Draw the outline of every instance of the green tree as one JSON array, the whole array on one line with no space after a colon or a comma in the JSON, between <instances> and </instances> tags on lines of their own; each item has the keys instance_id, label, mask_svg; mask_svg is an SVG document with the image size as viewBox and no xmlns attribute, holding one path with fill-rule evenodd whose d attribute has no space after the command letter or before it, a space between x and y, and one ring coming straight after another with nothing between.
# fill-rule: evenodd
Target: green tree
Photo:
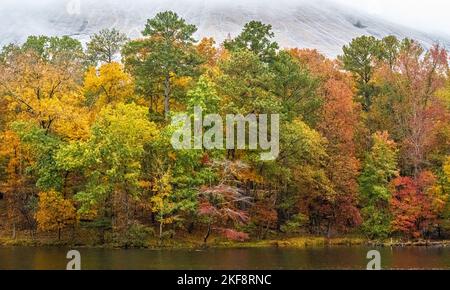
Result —
<instances>
[{"instance_id":1,"label":"green tree","mask_svg":"<svg viewBox=\"0 0 450 290\"><path fill-rule=\"evenodd\" d=\"M68 65L79 64L83 63L85 61L85 57L83 49L81 42L75 39L68 36L57 37L39 36L29 36L26 41L22 46L22 50L33 50L41 57L45 60L52 63L57 64L64 64Z\"/></svg>"},{"instance_id":2,"label":"green tree","mask_svg":"<svg viewBox=\"0 0 450 290\"><path fill-rule=\"evenodd\" d=\"M145 152L142 164L142 180L152 185L146 196L150 202L150 206L155 219L159 223L160 231L159 230L161 243L164 236L163 231L165 226L169 224L178 223L188 220L194 220L198 202L198 192L200 187L216 180L216 170L211 166L207 159L216 157L212 151L207 153L200 150L174 150L170 143L173 132L175 128L168 126L161 130L159 137L153 142L146 145Z\"/></svg>"},{"instance_id":3,"label":"green tree","mask_svg":"<svg viewBox=\"0 0 450 290\"><path fill-rule=\"evenodd\" d=\"M25 42L21 47L25 50L31 50L35 51L38 55L47 59L48 58L46 45L47 46L49 41L49 37L41 35L42 36L29 36Z\"/></svg>"},{"instance_id":4,"label":"green tree","mask_svg":"<svg viewBox=\"0 0 450 290\"><path fill-rule=\"evenodd\" d=\"M0 63L4 64L5 63L12 58L10 57L22 49L21 48L19 45L12 43L9 44L4 46L1 51L0 54Z\"/></svg>"},{"instance_id":5,"label":"green tree","mask_svg":"<svg viewBox=\"0 0 450 290\"><path fill-rule=\"evenodd\" d=\"M96 122L93 126L90 138L86 141L73 142L61 147L56 155L56 159L58 167L69 172L82 172L86 181L84 188L77 193L75 198L81 205L80 213L87 213L112 199L113 210L116 214L115 226L122 228L123 224L128 225L129 203L130 198L136 199L140 197L141 191L139 184L142 169L141 162L145 152L144 146L156 138L159 133L155 125L148 120L148 110L144 107L133 104L119 104L115 106L108 105L100 112ZM122 220L118 216L117 212L122 214Z\"/></svg>"},{"instance_id":6,"label":"green tree","mask_svg":"<svg viewBox=\"0 0 450 290\"><path fill-rule=\"evenodd\" d=\"M167 11L159 13L153 18L148 20L143 33L147 38L143 40L139 40L128 43L124 50L125 58L125 62L130 68L136 76L138 85L148 90L154 95L161 92L164 97L164 112L167 120L170 112L170 103L174 88L174 79L178 77L197 76L201 59L194 45L195 41L193 35L197 29L194 25L188 24L174 12Z\"/></svg>"},{"instance_id":7,"label":"green tree","mask_svg":"<svg viewBox=\"0 0 450 290\"><path fill-rule=\"evenodd\" d=\"M273 74L275 87L274 92L281 101L283 112L291 122L296 117L302 116L305 121L310 125L314 124L318 116L316 116L323 101L317 91L320 82L309 72L309 70L296 59L287 51L281 51L276 57L270 67Z\"/></svg>"},{"instance_id":8,"label":"green tree","mask_svg":"<svg viewBox=\"0 0 450 290\"><path fill-rule=\"evenodd\" d=\"M365 234L371 238L386 238L390 233L390 228L391 218L389 210L389 203L392 194L389 188L389 182L398 175L397 166L397 151L395 143L389 139L388 132L378 133L373 135L373 146L370 152L367 154L362 173L359 179L359 183L361 196L363 221L362 230Z\"/></svg>"},{"instance_id":9,"label":"green tree","mask_svg":"<svg viewBox=\"0 0 450 290\"><path fill-rule=\"evenodd\" d=\"M269 24L266 25L259 21L251 21L245 25L243 30L239 36L232 40L224 42L224 46L229 50L234 51L242 49L247 49L253 52L259 57L261 61L266 62L271 62L275 57L277 51L279 47L277 43L272 41L274 34L272 31L272 26Z\"/></svg>"},{"instance_id":10,"label":"green tree","mask_svg":"<svg viewBox=\"0 0 450 290\"><path fill-rule=\"evenodd\" d=\"M351 44L343 46L343 55L338 57L341 61L345 70L350 71L354 76L357 83L358 94L362 99L360 100L363 106L364 110L369 111L373 101L373 98L376 93L376 88L372 81L375 68L375 63L380 54L380 41L372 36L362 36L352 40Z\"/></svg>"},{"instance_id":11,"label":"green tree","mask_svg":"<svg viewBox=\"0 0 450 290\"><path fill-rule=\"evenodd\" d=\"M228 114L233 113L246 115L250 113L279 113L281 109L280 101L273 92L275 87L274 81L275 77L273 73L256 55L249 51L245 50L240 50L231 54L230 59L224 61L219 64L221 72L217 80L218 93L222 97L223 105L222 110Z\"/></svg>"},{"instance_id":12,"label":"green tree","mask_svg":"<svg viewBox=\"0 0 450 290\"><path fill-rule=\"evenodd\" d=\"M45 130L29 122L16 122L12 124L13 131L19 136L23 146L25 146L32 153L33 163L32 161L26 171L36 179L36 185L39 189L44 191L49 190L61 190L64 182L63 176L63 172L57 168L54 156L62 142L57 136L50 134Z\"/></svg>"},{"instance_id":13,"label":"green tree","mask_svg":"<svg viewBox=\"0 0 450 290\"><path fill-rule=\"evenodd\" d=\"M398 39L398 38L392 35L383 38L380 42L380 58L383 60L388 64L390 69L393 70L401 50L401 43Z\"/></svg>"},{"instance_id":14,"label":"green tree","mask_svg":"<svg viewBox=\"0 0 450 290\"><path fill-rule=\"evenodd\" d=\"M276 163L263 165L265 166L263 174L279 191L276 196L277 200L277 204L278 218L281 223L293 221L300 214L308 218L306 222L301 224L307 224L311 233L316 234L329 233L335 223L332 212L336 194L325 170L325 164L329 157L326 152L326 139L316 131L300 120L296 118L293 122L285 123L281 129L280 144L281 151Z\"/></svg>"},{"instance_id":15,"label":"green tree","mask_svg":"<svg viewBox=\"0 0 450 290\"><path fill-rule=\"evenodd\" d=\"M201 76L195 87L187 92L188 102L188 108L191 112L195 107L200 107L205 114L214 114L219 113L220 107L220 98L215 87L213 82L209 80L206 76Z\"/></svg>"},{"instance_id":16,"label":"green tree","mask_svg":"<svg viewBox=\"0 0 450 290\"><path fill-rule=\"evenodd\" d=\"M107 63L111 63L119 52L128 39L126 35L118 30L114 28L112 29L104 29L97 33L91 36L90 41L87 45L87 52L88 56L93 62L97 64L100 62Z\"/></svg>"}]
</instances>

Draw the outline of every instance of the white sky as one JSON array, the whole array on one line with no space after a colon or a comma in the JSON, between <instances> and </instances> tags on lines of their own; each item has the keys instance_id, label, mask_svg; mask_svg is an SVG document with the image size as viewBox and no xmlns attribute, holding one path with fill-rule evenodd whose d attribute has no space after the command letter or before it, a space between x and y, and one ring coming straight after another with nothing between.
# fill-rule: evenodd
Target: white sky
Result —
<instances>
[{"instance_id":1,"label":"white sky","mask_svg":"<svg viewBox=\"0 0 450 290\"><path fill-rule=\"evenodd\" d=\"M383 17L394 22L430 32L436 32L450 35L450 0L330 0L335 2L351 6L369 13L372 14Z\"/></svg>"},{"instance_id":2,"label":"white sky","mask_svg":"<svg viewBox=\"0 0 450 290\"><path fill-rule=\"evenodd\" d=\"M382 17L393 22L421 30L427 32L435 32L450 36L450 0L324 0L335 2L356 8L368 13ZM53 6L55 2L60 4L61 3L72 1L88 1L86 0L0 0L0 14L3 7L12 7L16 6L20 8L27 7L29 11L34 9L34 7ZM292 3L299 2L309 2L316 3L321 0L182 0L185 1L212 1L224 3L241 2L255 2L263 1ZM120 3L124 1L112 0L96 0L100 3L103 1L111 3L115 1ZM162 1L160 0L126 0L131 2L138 1Z\"/></svg>"}]
</instances>

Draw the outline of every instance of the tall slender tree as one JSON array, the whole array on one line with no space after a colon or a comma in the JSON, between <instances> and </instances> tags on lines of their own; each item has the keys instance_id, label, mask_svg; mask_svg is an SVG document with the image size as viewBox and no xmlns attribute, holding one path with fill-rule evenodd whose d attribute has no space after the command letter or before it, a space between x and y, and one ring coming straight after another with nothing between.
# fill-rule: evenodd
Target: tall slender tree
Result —
<instances>
[{"instance_id":1,"label":"tall slender tree","mask_svg":"<svg viewBox=\"0 0 450 290\"><path fill-rule=\"evenodd\" d=\"M97 64L100 62L103 63L111 63L118 54L125 43L128 39L126 35L118 30L114 28L112 29L104 29L95 34L91 36L90 40L87 45L87 53L90 60Z\"/></svg>"},{"instance_id":2,"label":"tall slender tree","mask_svg":"<svg viewBox=\"0 0 450 290\"><path fill-rule=\"evenodd\" d=\"M125 57L125 61L137 75L139 81L148 84L143 86L158 91L161 86L164 98L164 112L166 120L169 116L171 99L173 95L174 85L174 78L180 77L193 76L197 75L199 66L201 59L194 45L195 41L193 35L197 30L196 25L189 24L175 13L171 11L158 13L154 18L148 20L143 33L146 39L130 42L124 50Z\"/></svg>"}]
</instances>

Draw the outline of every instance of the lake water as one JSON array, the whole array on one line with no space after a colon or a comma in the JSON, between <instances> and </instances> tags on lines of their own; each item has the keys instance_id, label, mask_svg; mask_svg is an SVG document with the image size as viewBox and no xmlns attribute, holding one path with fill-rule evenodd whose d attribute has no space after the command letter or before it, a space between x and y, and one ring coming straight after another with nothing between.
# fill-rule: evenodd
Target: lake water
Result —
<instances>
[{"instance_id":1,"label":"lake water","mask_svg":"<svg viewBox=\"0 0 450 290\"><path fill-rule=\"evenodd\" d=\"M214 270L257 270L288 269L292 270L301 269L365 269L368 262L366 258L367 252L375 248L361 247L331 247L325 248L290 249L280 248L236 249L210 249L202 251L188 250L155 250L135 249L125 250L76 248L81 254L81 261L82 269L114 269L185 270L189 269ZM381 255L382 269L450 269L450 248L432 248L419 247L415 248L379 248ZM0 269L65 269L68 261L65 256L70 249L60 248L0 247Z\"/></svg>"}]
</instances>

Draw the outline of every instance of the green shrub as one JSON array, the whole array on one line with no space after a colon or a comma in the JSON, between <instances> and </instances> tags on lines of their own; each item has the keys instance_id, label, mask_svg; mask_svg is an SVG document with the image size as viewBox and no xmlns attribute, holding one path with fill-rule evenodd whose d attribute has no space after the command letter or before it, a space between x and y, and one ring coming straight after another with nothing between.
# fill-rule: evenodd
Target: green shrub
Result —
<instances>
[{"instance_id":1,"label":"green shrub","mask_svg":"<svg viewBox=\"0 0 450 290\"><path fill-rule=\"evenodd\" d=\"M302 232L302 228L307 225L308 221L308 219L305 215L301 214L294 215L291 219L281 226L281 231L287 234L298 234Z\"/></svg>"}]
</instances>

